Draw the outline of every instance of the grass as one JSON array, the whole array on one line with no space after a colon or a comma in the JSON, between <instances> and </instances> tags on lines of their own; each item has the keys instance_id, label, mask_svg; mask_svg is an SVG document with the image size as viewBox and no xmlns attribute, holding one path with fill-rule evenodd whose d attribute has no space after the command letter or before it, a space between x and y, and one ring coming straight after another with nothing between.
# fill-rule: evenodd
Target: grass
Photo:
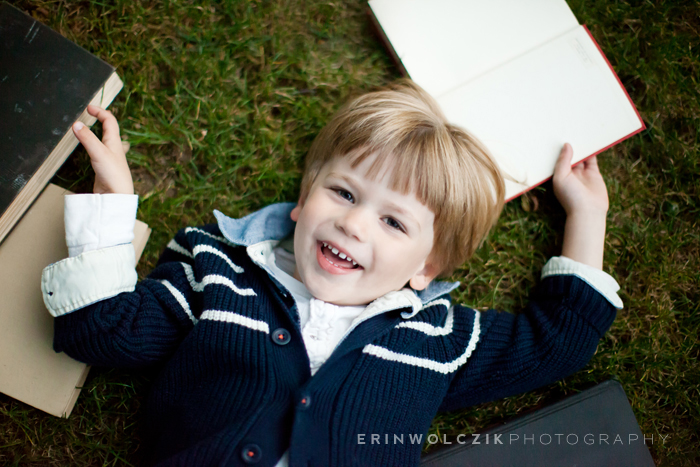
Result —
<instances>
[{"instance_id":1,"label":"grass","mask_svg":"<svg viewBox=\"0 0 700 467\"><path fill-rule=\"evenodd\" d=\"M140 200L139 217L154 229L138 269L141 278L151 270L170 237L182 226L212 222L214 207L236 218L273 202L295 200L304 155L315 134L344 99L399 76L379 43L369 33L362 2L284 1L242 1L236 2L20 1L12 3L115 66L126 85L112 107L132 148L128 156ZM534 392L436 417L430 433L470 433L614 375L624 386L643 433L656 435L650 450L658 465L697 465L700 461L700 372L698 368L700 323L699 153L700 137L700 7L693 1L636 1L571 0L569 4L581 23L587 25L607 55L645 120L649 129L599 156L611 199L604 267L618 280L625 305L588 367L564 380ZM0 465L139 465L139 415L150 378L148 374L94 368L91 372L72 415L66 420L52 417L0 394ZM564 215L552 194L551 185L547 184L508 204L498 226L471 262L453 276L464 283L454 297L472 306L517 310L523 306L546 258L559 253ZM77 192L91 192L92 176L86 154L78 149L52 181ZM669 436L660 444L658 435Z\"/></svg>"}]
</instances>

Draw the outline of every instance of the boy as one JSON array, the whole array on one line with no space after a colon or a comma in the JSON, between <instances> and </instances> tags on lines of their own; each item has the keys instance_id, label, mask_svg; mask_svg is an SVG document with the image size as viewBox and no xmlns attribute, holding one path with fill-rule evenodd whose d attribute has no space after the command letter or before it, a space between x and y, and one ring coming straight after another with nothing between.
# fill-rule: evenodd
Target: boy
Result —
<instances>
[{"instance_id":1,"label":"boy","mask_svg":"<svg viewBox=\"0 0 700 467\"><path fill-rule=\"evenodd\" d=\"M450 410L530 390L566 376L586 364L620 306L615 280L601 271L608 196L594 159L571 169L572 147L565 145L554 176L555 192L568 214L562 256L548 262L526 311L518 316L490 311L482 313L450 303L449 293L458 285L433 280L450 273L473 253L497 219L503 203L503 182L496 165L475 138L446 122L435 102L422 90L409 82L356 98L339 111L317 137L308 154L298 203L275 204L237 220L215 211L218 224L178 231L149 277L137 285L130 237L137 205L115 118L94 106L88 110L104 124L104 142L76 123L74 133L88 150L96 175L95 195L77 195L66 198L67 239L71 257L46 268L41 282L44 299L55 320L55 349L94 365L134 367L164 363L149 395L146 445L152 462L161 465L260 465L275 466L418 465L422 446L410 443L408 436L425 434L437 410ZM373 443L371 435L379 433L382 443Z\"/></svg>"}]
</instances>

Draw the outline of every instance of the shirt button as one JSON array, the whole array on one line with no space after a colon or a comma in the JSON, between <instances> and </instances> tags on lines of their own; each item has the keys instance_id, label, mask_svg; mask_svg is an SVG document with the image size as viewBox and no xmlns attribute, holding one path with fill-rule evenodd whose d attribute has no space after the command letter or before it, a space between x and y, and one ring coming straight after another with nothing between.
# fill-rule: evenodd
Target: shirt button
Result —
<instances>
[{"instance_id":1,"label":"shirt button","mask_svg":"<svg viewBox=\"0 0 700 467\"><path fill-rule=\"evenodd\" d=\"M273 332L272 336L273 342L279 345L285 345L289 343L291 339L290 332L283 328L278 328Z\"/></svg>"},{"instance_id":2,"label":"shirt button","mask_svg":"<svg viewBox=\"0 0 700 467\"><path fill-rule=\"evenodd\" d=\"M309 395L305 395L301 397L300 401L300 405L302 409L306 409L310 406L311 402L311 398Z\"/></svg>"},{"instance_id":3,"label":"shirt button","mask_svg":"<svg viewBox=\"0 0 700 467\"><path fill-rule=\"evenodd\" d=\"M244 462L250 464L254 464L259 462L262 456L261 450L259 446L255 444L248 444L243 448L242 453L242 458Z\"/></svg>"}]
</instances>

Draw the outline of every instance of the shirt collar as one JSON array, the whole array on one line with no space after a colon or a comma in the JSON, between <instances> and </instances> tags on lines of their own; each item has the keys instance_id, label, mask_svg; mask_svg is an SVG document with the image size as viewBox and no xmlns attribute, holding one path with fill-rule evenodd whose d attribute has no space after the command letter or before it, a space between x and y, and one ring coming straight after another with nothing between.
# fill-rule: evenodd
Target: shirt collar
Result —
<instances>
[{"instance_id":1,"label":"shirt collar","mask_svg":"<svg viewBox=\"0 0 700 467\"><path fill-rule=\"evenodd\" d=\"M233 219L216 210L214 212L219 227L224 237L234 244L248 247L263 242L272 240L279 241L292 234L296 223L290 219L290 213L297 203L286 202L272 204L239 219ZM459 286L460 282L447 282L434 280L423 290L415 292L424 305L440 296L451 292ZM411 317L419 311L414 307L415 312L406 317Z\"/></svg>"}]
</instances>

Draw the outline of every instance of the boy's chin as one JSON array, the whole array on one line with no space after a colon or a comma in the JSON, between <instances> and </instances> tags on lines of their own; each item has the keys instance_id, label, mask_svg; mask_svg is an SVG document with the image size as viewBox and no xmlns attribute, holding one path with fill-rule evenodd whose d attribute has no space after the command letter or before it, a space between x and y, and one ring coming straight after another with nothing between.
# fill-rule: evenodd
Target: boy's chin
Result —
<instances>
[{"instance_id":1,"label":"boy's chin","mask_svg":"<svg viewBox=\"0 0 700 467\"><path fill-rule=\"evenodd\" d=\"M318 288L306 286L309 292L315 299L338 306L365 306L378 297L372 298L363 295L360 291L350 290L346 287L342 287L341 290L336 290L332 287L322 287Z\"/></svg>"},{"instance_id":2,"label":"boy's chin","mask_svg":"<svg viewBox=\"0 0 700 467\"><path fill-rule=\"evenodd\" d=\"M320 293L316 294L312 293L312 296L317 299L337 306L365 306L375 299L368 300L358 299L358 295L351 296L339 296L338 294L328 293L326 290L326 293Z\"/></svg>"},{"instance_id":3,"label":"boy's chin","mask_svg":"<svg viewBox=\"0 0 700 467\"><path fill-rule=\"evenodd\" d=\"M332 286L328 284L323 285L316 283L313 279L309 282L302 280L299 270L295 270L294 277L305 285L308 291L312 297L318 300L338 306L367 306L368 304L392 291L393 290L387 290L383 292L378 292L368 295L366 290L351 290L346 286L334 285ZM410 287L407 283L406 287Z\"/></svg>"},{"instance_id":4,"label":"boy's chin","mask_svg":"<svg viewBox=\"0 0 700 467\"><path fill-rule=\"evenodd\" d=\"M342 293L333 293L333 291L324 289L315 294L313 290L309 290L312 296L318 300L338 306L366 306L377 299L393 291L394 290L388 290L378 295L374 294L371 297L361 293L367 291L353 291L343 290Z\"/></svg>"}]
</instances>

